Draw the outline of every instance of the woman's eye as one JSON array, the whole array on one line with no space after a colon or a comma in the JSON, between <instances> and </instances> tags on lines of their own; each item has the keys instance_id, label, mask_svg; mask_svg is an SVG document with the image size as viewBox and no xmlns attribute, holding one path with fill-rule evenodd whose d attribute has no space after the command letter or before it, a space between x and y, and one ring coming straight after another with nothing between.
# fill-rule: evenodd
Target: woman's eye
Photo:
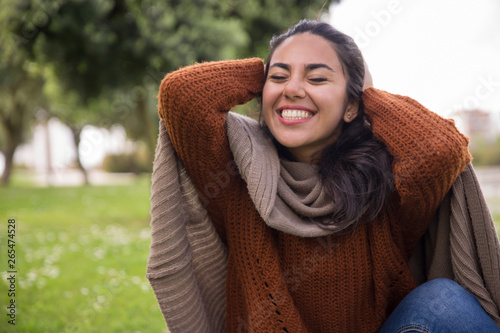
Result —
<instances>
[{"instance_id":1,"label":"woman's eye","mask_svg":"<svg viewBox=\"0 0 500 333\"><path fill-rule=\"evenodd\" d=\"M270 79L278 81L283 80L287 79L286 78L285 76L279 75L272 75L271 74Z\"/></svg>"},{"instance_id":2,"label":"woman's eye","mask_svg":"<svg viewBox=\"0 0 500 333\"><path fill-rule=\"evenodd\" d=\"M328 79L325 78L313 78L309 79L309 80L315 83L319 83L324 82Z\"/></svg>"}]
</instances>

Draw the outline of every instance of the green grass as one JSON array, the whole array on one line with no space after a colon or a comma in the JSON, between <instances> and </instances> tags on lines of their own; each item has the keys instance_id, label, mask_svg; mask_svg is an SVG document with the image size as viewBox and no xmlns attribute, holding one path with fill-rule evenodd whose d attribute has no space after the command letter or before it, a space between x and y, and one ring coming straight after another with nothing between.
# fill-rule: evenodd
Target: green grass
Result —
<instances>
[{"instance_id":1,"label":"green grass","mask_svg":"<svg viewBox=\"0 0 500 333\"><path fill-rule=\"evenodd\" d=\"M496 229L497 233L500 239L500 197L488 197L490 198L486 198L486 200L492 214L492 216Z\"/></svg>"},{"instance_id":2,"label":"green grass","mask_svg":"<svg viewBox=\"0 0 500 333\"><path fill-rule=\"evenodd\" d=\"M149 176L135 180L131 185L54 188L35 188L26 183L16 181L13 187L0 189L1 234L0 239L1 272L7 271L7 219L12 218L16 219L16 268L17 272L16 295L17 314L15 326L8 324L5 306L10 299L7 294L7 281L4 275L0 284L1 315L0 332L166 332L165 323L145 275L146 265L150 242L149 215Z\"/></svg>"},{"instance_id":3,"label":"green grass","mask_svg":"<svg viewBox=\"0 0 500 333\"><path fill-rule=\"evenodd\" d=\"M500 215L493 215L493 219L495 224L496 230L500 240Z\"/></svg>"}]
</instances>

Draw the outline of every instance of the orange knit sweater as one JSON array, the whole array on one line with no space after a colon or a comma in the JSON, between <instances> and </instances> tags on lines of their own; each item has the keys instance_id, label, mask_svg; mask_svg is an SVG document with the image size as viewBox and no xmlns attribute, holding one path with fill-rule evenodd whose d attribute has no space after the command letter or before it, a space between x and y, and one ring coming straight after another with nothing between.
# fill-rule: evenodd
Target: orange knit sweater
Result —
<instances>
[{"instance_id":1,"label":"orange knit sweater","mask_svg":"<svg viewBox=\"0 0 500 333\"><path fill-rule=\"evenodd\" d=\"M233 160L224 124L226 112L236 105L248 102L261 92L263 84L263 62L257 58L231 61L196 64L171 73L163 80L159 95L159 113L166 126L174 149L182 161L201 196L206 199L206 208L218 232L228 247L228 265L226 289L227 332L376 332L396 306L416 285L410 273L407 262L440 202L458 175L471 160L467 148L468 140L457 131L453 123L429 111L412 99L370 88L362 94L366 112L376 138L385 143L394 158L393 171L397 192L375 220L358 226L353 233L309 238L298 237L268 227L259 215L248 193L247 185L239 175L229 171ZM230 175L230 182L220 182L220 174Z\"/></svg>"}]
</instances>

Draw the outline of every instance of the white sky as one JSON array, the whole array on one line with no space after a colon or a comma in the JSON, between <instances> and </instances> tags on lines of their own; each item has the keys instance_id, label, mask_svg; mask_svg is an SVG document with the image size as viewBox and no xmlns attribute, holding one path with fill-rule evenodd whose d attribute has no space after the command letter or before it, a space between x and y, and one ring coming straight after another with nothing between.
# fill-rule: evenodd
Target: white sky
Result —
<instances>
[{"instance_id":1,"label":"white sky","mask_svg":"<svg viewBox=\"0 0 500 333\"><path fill-rule=\"evenodd\" d=\"M500 112L500 0L495 0L343 0L340 5L331 6L331 23L338 29L352 36L360 47L372 73L375 87L392 92L412 97L430 109L444 116L451 116L454 110L477 108L492 112L499 118Z\"/></svg>"}]
</instances>

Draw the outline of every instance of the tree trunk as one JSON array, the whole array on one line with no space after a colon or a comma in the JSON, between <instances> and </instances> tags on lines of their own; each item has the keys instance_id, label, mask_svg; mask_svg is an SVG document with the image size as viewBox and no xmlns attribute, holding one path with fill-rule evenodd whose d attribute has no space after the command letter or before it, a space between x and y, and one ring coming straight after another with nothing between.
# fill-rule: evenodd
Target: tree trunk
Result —
<instances>
[{"instance_id":1,"label":"tree trunk","mask_svg":"<svg viewBox=\"0 0 500 333\"><path fill-rule=\"evenodd\" d=\"M3 186L7 186L10 182L10 178L12 170L14 153L17 147L22 141L23 134L22 117L23 119L22 109L18 110L17 118L10 116L6 116L2 117L1 122L6 134L6 146L3 152L5 160L5 167L1 177L0 178L0 184Z\"/></svg>"},{"instance_id":2,"label":"tree trunk","mask_svg":"<svg viewBox=\"0 0 500 333\"><path fill-rule=\"evenodd\" d=\"M2 186L6 186L10 184L10 179L13 163L13 157L18 144L13 142L8 144L6 148L3 152L5 160L5 166L4 170L0 179L0 182Z\"/></svg>"},{"instance_id":3,"label":"tree trunk","mask_svg":"<svg viewBox=\"0 0 500 333\"><path fill-rule=\"evenodd\" d=\"M53 168L52 163L52 159L50 139L50 131L49 127L50 115L45 109L41 108L36 112L36 116L38 120L40 125L43 127L44 133L45 156L46 166L46 183L49 187L52 182Z\"/></svg>"},{"instance_id":4,"label":"tree trunk","mask_svg":"<svg viewBox=\"0 0 500 333\"><path fill-rule=\"evenodd\" d=\"M45 120L42 125L44 128L44 132L45 140L44 140L46 155L45 159L46 159L46 168L47 176L46 174L47 184L51 186L53 172L52 159L51 146L50 142L50 138L49 121Z\"/></svg>"},{"instance_id":5,"label":"tree trunk","mask_svg":"<svg viewBox=\"0 0 500 333\"><path fill-rule=\"evenodd\" d=\"M72 132L73 136L73 141L76 152L75 160L77 164L78 169L82 172L82 174L84 177L84 184L86 185L90 185L88 174L86 169L82 165L79 153L80 135L83 129L76 126L71 126L71 125L69 126Z\"/></svg>"}]
</instances>

